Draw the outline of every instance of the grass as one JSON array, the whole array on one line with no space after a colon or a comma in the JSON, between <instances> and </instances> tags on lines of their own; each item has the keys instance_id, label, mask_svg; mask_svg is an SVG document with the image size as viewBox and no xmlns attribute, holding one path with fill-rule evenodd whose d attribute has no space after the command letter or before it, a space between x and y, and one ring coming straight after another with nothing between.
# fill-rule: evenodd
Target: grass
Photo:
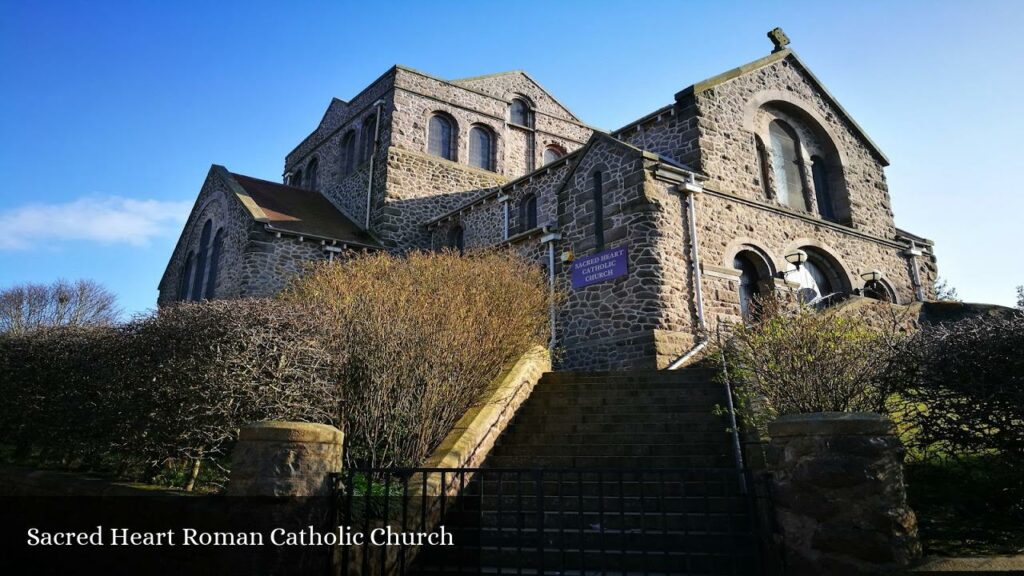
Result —
<instances>
[{"instance_id":1,"label":"grass","mask_svg":"<svg viewBox=\"0 0 1024 576\"><path fill-rule=\"evenodd\" d=\"M990 455L972 458L950 459L912 460L905 466L906 482L909 501L918 518L920 535L926 554L951 557L977 556L1024 553L1024 465L1011 463L997 456Z\"/></svg>"}]
</instances>

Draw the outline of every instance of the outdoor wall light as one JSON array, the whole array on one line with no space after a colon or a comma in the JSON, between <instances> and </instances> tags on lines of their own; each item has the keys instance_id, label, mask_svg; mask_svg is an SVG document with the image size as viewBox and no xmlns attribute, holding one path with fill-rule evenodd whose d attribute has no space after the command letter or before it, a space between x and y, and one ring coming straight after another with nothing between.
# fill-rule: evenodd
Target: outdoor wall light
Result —
<instances>
[{"instance_id":1,"label":"outdoor wall light","mask_svg":"<svg viewBox=\"0 0 1024 576\"><path fill-rule=\"evenodd\" d=\"M879 281L882 277L882 272L876 269L861 274L860 277L864 280L866 284Z\"/></svg>"},{"instance_id":2,"label":"outdoor wall light","mask_svg":"<svg viewBox=\"0 0 1024 576\"><path fill-rule=\"evenodd\" d=\"M795 252L785 255L785 260L789 263L795 266L796 269L799 270L801 266L807 261L808 257L807 253L801 250L796 250Z\"/></svg>"},{"instance_id":3,"label":"outdoor wall light","mask_svg":"<svg viewBox=\"0 0 1024 576\"><path fill-rule=\"evenodd\" d=\"M561 261L564 263L570 263L574 261L574 256L573 251L570 250L562 252L561 257Z\"/></svg>"}]
</instances>

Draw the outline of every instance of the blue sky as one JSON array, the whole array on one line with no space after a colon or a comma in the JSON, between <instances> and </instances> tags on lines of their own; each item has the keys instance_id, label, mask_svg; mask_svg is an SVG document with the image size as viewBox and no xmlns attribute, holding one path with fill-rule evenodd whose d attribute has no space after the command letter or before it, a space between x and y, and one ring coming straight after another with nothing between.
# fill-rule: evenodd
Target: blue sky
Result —
<instances>
[{"instance_id":1,"label":"blue sky","mask_svg":"<svg viewBox=\"0 0 1024 576\"><path fill-rule=\"evenodd\" d=\"M1024 156L1024 114L1019 110L1024 81L1024 2L599 2L235 2L32 2L1 0L0 19L0 285L87 276L114 289L128 313L154 307L156 287L184 219L211 163L258 177L279 181L284 156L315 126L332 96L348 99L396 62L449 78L524 68L589 124L610 130L670 102L675 91L770 52L766 31L782 25L799 53L893 162L887 171L898 226L936 240L941 272L967 301L1013 304L1015 285L1024 284L1024 258L1021 254L1024 191L1017 172Z\"/></svg>"}]
</instances>

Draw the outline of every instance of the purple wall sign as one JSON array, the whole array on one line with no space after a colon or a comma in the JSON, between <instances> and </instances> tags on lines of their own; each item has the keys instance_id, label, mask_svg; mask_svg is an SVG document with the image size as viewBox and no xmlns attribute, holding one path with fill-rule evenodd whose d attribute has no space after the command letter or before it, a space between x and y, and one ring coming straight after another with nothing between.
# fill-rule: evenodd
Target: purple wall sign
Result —
<instances>
[{"instance_id":1,"label":"purple wall sign","mask_svg":"<svg viewBox=\"0 0 1024 576\"><path fill-rule=\"evenodd\" d=\"M571 284L573 289L577 290L590 285L611 280L628 274L628 267L627 246L623 246L603 251L582 259L573 262L571 273Z\"/></svg>"}]
</instances>

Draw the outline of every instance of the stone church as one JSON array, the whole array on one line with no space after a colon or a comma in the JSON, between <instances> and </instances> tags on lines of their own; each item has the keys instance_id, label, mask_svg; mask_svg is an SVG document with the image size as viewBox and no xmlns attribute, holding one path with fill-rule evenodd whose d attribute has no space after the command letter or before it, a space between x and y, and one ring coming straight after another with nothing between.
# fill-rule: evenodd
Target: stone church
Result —
<instances>
[{"instance_id":1,"label":"stone church","mask_svg":"<svg viewBox=\"0 0 1024 576\"><path fill-rule=\"evenodd\" d=\"M285 157L283 183L264 181L212 165L159 285L159 304L191 299L274 295L306 261L339 257L352 250L422 250L512 247L545 268L552 284L569 294L561 308L552 311L552 345L561 350L561 369L664 368L723 324L741 320L753 295L778 290L824 304L854 294L900 303L929 299L937 272L932 242L896 227L884 170L890 161L790 47L780 28L768 33L775 49L768 55L680 90L669 103L610 133L587 125L523 70L448 81L402 66L394 66L349 101L333 99L318 126Z\"/></svg>"}]
</instances>

